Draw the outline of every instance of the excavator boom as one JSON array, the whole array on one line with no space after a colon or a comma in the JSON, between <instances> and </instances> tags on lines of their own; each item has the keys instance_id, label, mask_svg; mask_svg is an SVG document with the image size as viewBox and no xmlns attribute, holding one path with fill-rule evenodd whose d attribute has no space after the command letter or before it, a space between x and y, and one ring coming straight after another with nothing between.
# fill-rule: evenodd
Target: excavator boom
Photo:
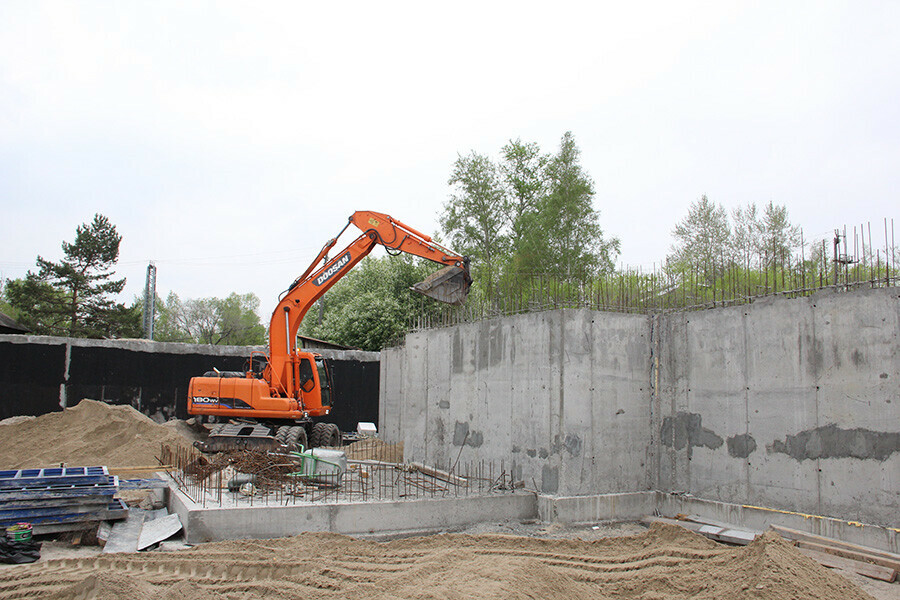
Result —
<instances>
[{"instance_id":1,"label":"excavator boom","mask_svg":"<svg viewBox=\"0 0 900 600\"><path fill-rule=\"evenodd\" d=\"M439 301L459 306L466 299L472 282L469 272L469 260L437 244L428 236L386 214L369 211L356 211L341 233L352 223L363 233L342 250L328 257L340 234L326 243L311 264L283 293L271 317L269 329L269 350L264 371L229 374L213 373L191 379L188 395L188 412L195 415L232 418L267 424L261 427L224 426L218 435L223 438L237 438L246 443L253 441L265 444L281 443L288 446L329 445L326 440L341 442L335 425L311 420L329 414L332 406L333 394L329 368L321 356L296 348L297 332L303 318L314 303L379 244L392 253L406 252L435 262L445 267L410 289Z\"/></svg>"}]
</instances>

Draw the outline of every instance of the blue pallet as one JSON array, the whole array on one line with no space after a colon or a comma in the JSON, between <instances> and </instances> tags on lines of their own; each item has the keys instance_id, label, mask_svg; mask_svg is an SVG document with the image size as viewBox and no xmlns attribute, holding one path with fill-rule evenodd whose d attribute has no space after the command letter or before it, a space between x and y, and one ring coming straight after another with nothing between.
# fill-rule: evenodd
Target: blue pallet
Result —
<instances>
[{"instance_id":1,"label":"blue pallet","mask_svg":"<svg viewBox=\"0 0 900 600\"><path fill-rule=\"evenodd\" d=\"M76 513L63 513L47 514L26 518L8 515L0 520L0 528L5 528L15 523L24 521L29 522L35 527L35 533L40 534L42 526L52 526L68 524L121 519L126 517L128 512L127 505L120 499L114 499L102 507L98 507L88 512Z\"/></svg>"},{"instance_id":2,"label":"blue pallet","mask_svg":"<svg viewBox=\"0 0 900 600\"><path fill-rule=\"evenodd\" d=\"M90 514L105 510L111 501L105 498L92 498L77 504L70 503L45 506L21 506L14 508L8 508L0 507L0 523L11 522L34 522L41 517L51 517L57 515Z\"/></svg>"},{"instance_id":3,"label":"blue pallet","mask_svg":"<svg viewBox=\"0 0 900 600\"><path fill-rule=\"evenodd\" d=\"M118 476L111 476L108 484L87 484L69 485L61 484L37 486L25 486L18 488L0 489L0 504L16 501L95 496L112 496L119 491Z\"/></svg>"},{"instance_id":4,"label":"blue pallet","mask_svg":"<svg viewBox=\"0 0 900 600\"><path fill-rule=\"evenodd\" d=\"M5 511L16 510L24 510L45 507L59 507L92 504L108 504L112 499L112 495L87 495L79 497L70 497L43 499L34 499L30 498L14 501L0 502L0 515Z\"/></svg>"},{"instance_id":5,"label":"blue pallet","mask_svg":"<svg viewBox=\"0 0 900 600\"><path fill-rule=\"evenodd\" d=\"M110 483L110 476L105 465L96 467L63 467L43 469L0 470L0 490L7 489L21 489L27 487L38 487L52 485L104 484Z\"/></svg>"}]
</instances>

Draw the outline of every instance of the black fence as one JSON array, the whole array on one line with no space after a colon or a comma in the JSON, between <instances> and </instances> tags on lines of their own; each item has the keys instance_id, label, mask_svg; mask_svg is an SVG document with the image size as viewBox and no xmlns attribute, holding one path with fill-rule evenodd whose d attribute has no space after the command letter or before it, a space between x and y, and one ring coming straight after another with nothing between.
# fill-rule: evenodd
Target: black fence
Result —
<instances>
[{"instance_id":1,"label":"black fence","mask_svg":"<svg viewBox=\"0 0 900 600\"><path fill-rule=\"evenodd\" d=\"M38 415L61 410L62 404L73 406L84 397L119 405L130 405L141 412L158 420L166 420L173 417L187 418L186 399L189 379L216 368L222 370L243 370L251 349L231 348L225 353L221 348L178 344L160 344L142 341L98 341L61 338L2 335L0 339L0 419L21 415ZM354 358L353 353L320 351L332 367L335 392L334 410L329 419L345 431L355 431L358 421L378 422L379 362L366 355L365 359Z\"/></svg>"}]
</instances>

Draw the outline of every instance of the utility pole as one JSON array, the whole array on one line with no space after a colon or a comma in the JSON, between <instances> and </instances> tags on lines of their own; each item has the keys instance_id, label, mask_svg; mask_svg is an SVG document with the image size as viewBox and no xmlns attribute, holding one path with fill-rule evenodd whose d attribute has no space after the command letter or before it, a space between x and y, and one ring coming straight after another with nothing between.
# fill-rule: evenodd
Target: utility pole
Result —
<instances>
[{"instance_id":1,"label":"utility pole","mask_svg":"<svg viewBox=\"0 0 900 600\"><path fill-rule=\"evenodd\" d=\"M148 264L144 295L143 310L143 331L145 339L153 340L155 313L156 281L156 268L152 261Z\"/></svg>"}]
</instances>

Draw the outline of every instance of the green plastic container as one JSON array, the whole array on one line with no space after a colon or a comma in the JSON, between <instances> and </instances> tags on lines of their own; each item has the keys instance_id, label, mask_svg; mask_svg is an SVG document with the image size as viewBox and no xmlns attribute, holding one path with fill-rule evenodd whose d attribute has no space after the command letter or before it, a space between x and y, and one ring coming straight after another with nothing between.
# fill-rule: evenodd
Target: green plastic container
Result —
<instances>
[{"instance_id":1,"label":"green plastic container","mask_svg":"<svg viewBox=\"0 0 900 600\"><path fill-rule=\"evenodd\" d=\"M26 542L31 540L33 528L31 523L19 522L7 528L6 531L7 538L15 542Z\"/></svg>"}]
</instances>

